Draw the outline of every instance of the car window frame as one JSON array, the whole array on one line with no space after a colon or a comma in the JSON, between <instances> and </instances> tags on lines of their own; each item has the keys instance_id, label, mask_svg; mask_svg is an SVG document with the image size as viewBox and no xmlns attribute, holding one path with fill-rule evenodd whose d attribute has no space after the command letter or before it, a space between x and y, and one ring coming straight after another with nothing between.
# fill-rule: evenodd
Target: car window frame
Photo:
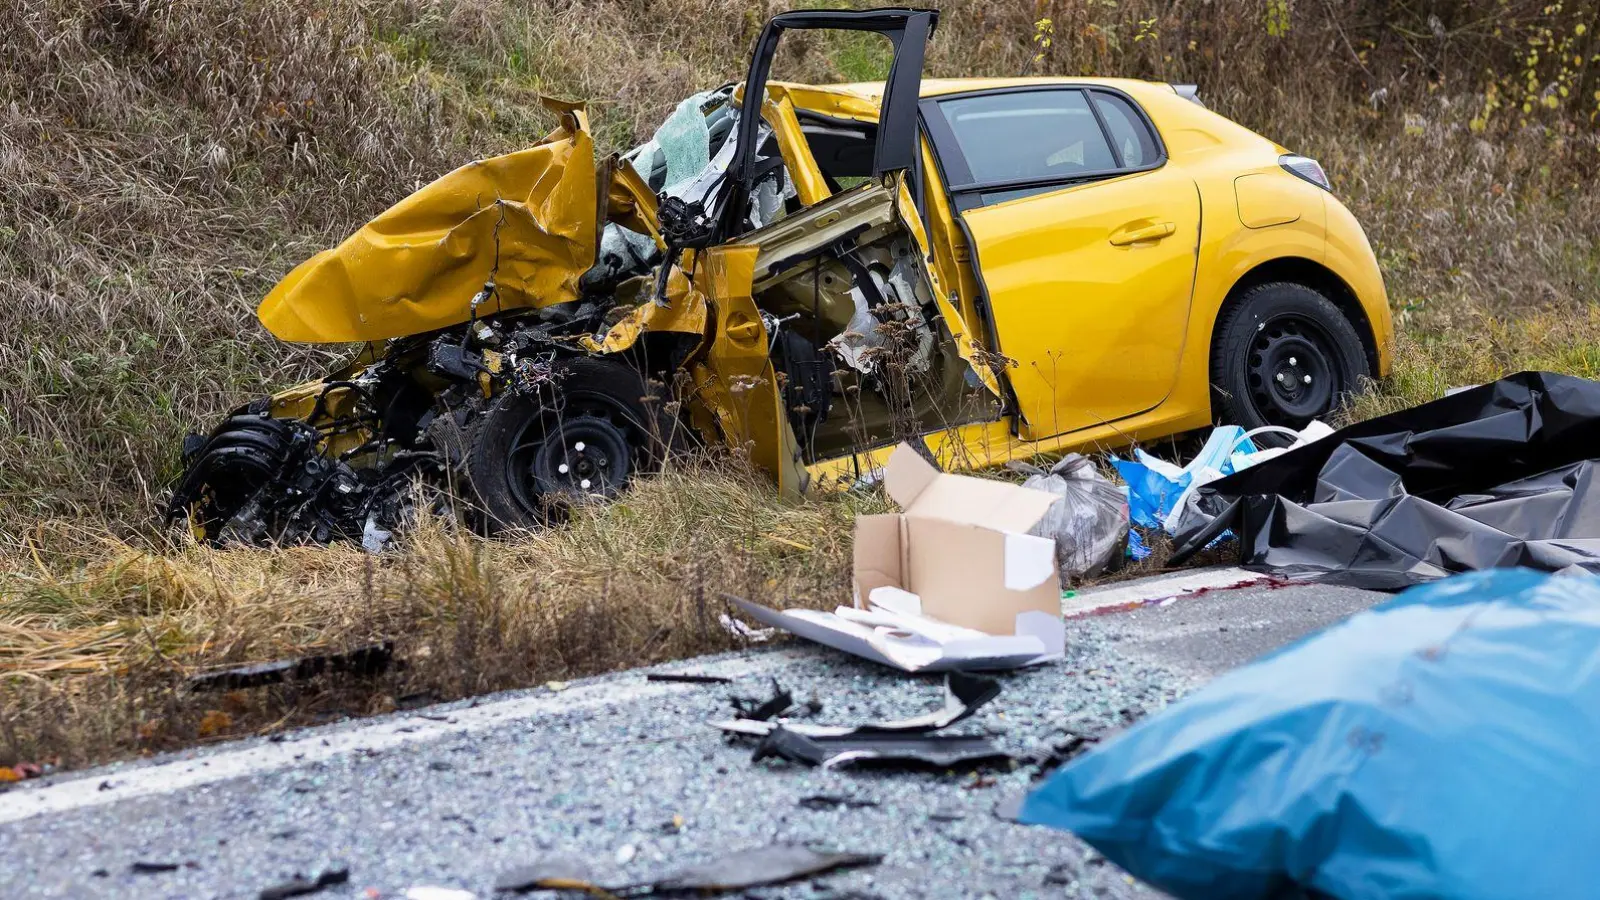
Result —
<instances>
[{"instance_id":1,"label":"car window frame","mask_svg":"<svg viewBox=\"0 0 1600 900\"><path fill-rule=\"evenodd\" d=\"M1164 167L1170 158L1159 130L1142 105L1126 92L1111 86L1061 83L1044 85L1027 85L959 92L922 98L918 106L922 128L932 148L944 188L956 213L1127 175L1151 171ZM1117 165L1113 168L1078 173L1068 176L1050 176L990 181L976 180L954 130L940 105L943 101L1021 93L1042 93L1070 90L1083 96ZM1152 161L1140 166L1123 166L1121 152L1094 97L1097 92L1114 96L1126 102L1153 139L1157 154ZM1034 192L1020 196L988 199L984 195L1029 190Z\"/></svg>"}]
</instances>

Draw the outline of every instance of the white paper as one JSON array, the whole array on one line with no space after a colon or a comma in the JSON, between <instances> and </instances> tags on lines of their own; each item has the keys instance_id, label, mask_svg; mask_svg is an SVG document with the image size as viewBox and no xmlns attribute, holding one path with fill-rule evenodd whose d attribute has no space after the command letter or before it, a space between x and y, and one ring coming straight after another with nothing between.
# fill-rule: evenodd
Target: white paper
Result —
<instances>
[{"instance_id":1,"label":"white paper","mask_svg":"<svg viewBox=\"0 0 1600 900\"><path fill-rule=\"evenodd\" d=\"M1005 533L1004 586L1009 590L1022 591L1031 590L1056 574L1055 539L1033 535Z\"/></svg>"},{"instance_id":2,"label":"white paper","mask_svg":"<svg viewBox=\"0 0 1600 900\"><path fill-rule=\"evenodd\" d=\"M920 595L907 591L898 587L885 585L872 589L869 593L869 601L871 605L897 612L913 615L921 615L922 611Z\"/></svg>"},{"instance_id":3,"label":"white paper","mask_svg":"<svg viewBox=\"0 0 1600 900\"><path fill-rule=\"evenodd\" d=\"M1064 626L1059 617L1036 611L1018 615L1018 633L1005 636L988 635L929 619L924 620L941 629L955 629L972 635L939 642L903 629L908 624L900 615L883 609L865 611L841 607L850 617L813 610L790 610L782 612L738 598L729 598L742 611L758 621L830 647L907 672L938 672L956 670L997 670L1017 668L1059 659L1064 649ZM895 624L880 629L851 619L874 617ZM919 624L918 631L928 631L926 624Z\"/></svg>"}]
</instances>

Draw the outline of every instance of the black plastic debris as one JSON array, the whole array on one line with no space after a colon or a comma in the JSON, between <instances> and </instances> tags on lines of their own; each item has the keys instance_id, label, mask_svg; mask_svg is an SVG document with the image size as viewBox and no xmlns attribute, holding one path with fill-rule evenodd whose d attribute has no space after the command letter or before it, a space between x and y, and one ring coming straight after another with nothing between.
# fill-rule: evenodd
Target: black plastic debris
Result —
<instances>
[{"instance_id":1,"label":"black plastic debris","mask_svg":"<svg viewBox=\"0 0 1600 900\"><path fill-rule=\"evenodd\" d=\"M763 701L753 697L744 697L734 696L729 699L740 719L755 721L766 721L782 714L794 706L793 694L782 688L774 678L771 683L773 696Z\"/></svg>"},{"instance_id":2,"label":"black plastic debris","mask_svg":"<svg viewBox=\"0 0 1600 900\"><path fill-rule=\"evenodd\" d=\"M688 673L650 673L645 676L647 681L654 682L700 684L727 684L733 682L730 678L718 676Z\"/></svg>"},{"instance_id":3,"label":"black plastic debris","mask_svg":"<svg viewBox=\"0 0 1600 900\"><path fill-rule=\"evenodd\" d=\"M1041 778L1090 749L1101 740L1100 736L1068 733L1061 739L1052 742L1047 749L1034 758L1038 769L1033 778Z\"/></svg>"},{"instance_id":4,"label":"black plastic debris","mask_svg":"<svg viewBox=\"0 0 1600 900\"><path fill-rule=\"evenodd\" d=\"M832 794L816 794L803 797L798 800L798 805L806 809L823 810L845 808L867 808L879 806L879 801L871 798Z\"/></svg>"},{"instance_id":5,"label":"black plastic debris","mask_svg":"<svg viewBox=\"0 0 1600 900\"><path fill-rule=\"evenodd\" d=\"M1295 578L1391 591L1462 571L1517 566L1552 571L1573 567L1600 572L1600 382L1543 372L1522 372L1505 379L1351 426L1200 488L1180 521L1174 563L1182 562L1228 528L1240 535L1242 563Z\"/></svg>"},{"instance_id":6,"label":"black plastic debris","mask_svg":"<svg viewBox=\"0 0 1600 900\"><path fill-rule=\"evenodd\" d=\"M762 739L752 756L753 762L768 758L778 758L831 769L866 762L877 764L909 764L940 768L972 765L1009 759L1009 754L1002 750L987 736L948 735L912 732L857 732L849 735L829 736L808 736L780 726Z\"/></svg>"},{"instance_id":7,"label":"black plastic debris","mask_svg":"<svg viewBox=\"0 0 1600 900\"><path fill-rule=\"evenodd\" d=\"M710 862L673 871L641 881L613 885L597 884L587 875L583 862L564 857L553 857L503 874L496 880L495 891L518 892L560 889L581 891L602 896L631 897L665 895L704 895L786 883L843 869L875 865L883 859L880 854L818 852L802 845L778 844L734 853Z\"/></svg>"},{"instance_id":8,"label":"black plastic debris","mask_svg":"<svg viewBox=\"0 0 1600 900\"><path fill-rule=\"evenodd\" d=\"M175 871L182 867L183 863L160 861L136 861L130 864L130 872L137 874L154 874Z\"/></svg>"},{"instance_id":9,"label":"black plastic debris","mask_svg":"<svg viewBox=\"0 0 1600 900\"><path fill-rule=\"evenodd\" d=\"M810 737L844 737L857 734L873 734L894 732L921 733L940 730L966 719L1000 694L1000 685L996 680L966 673L952 672L947 675L944 706L925 715L901 720L866 723L854 726L835 726L788 722L777 723L751 716L743 716L738 719L713 722L713 726L730 733L760 737L772 733L780 726L794 733Z\"/></svg>"},{"instance_id":10,"label":"black plastic debris","mask_svg":"<svg viewBox=\"0 0 1600 900\"><path fill-rule=\"evenodd\" d=\"M297 875L288 881L262 890L259 895L260 900L280 900L317 893L325 888L347 883L349 879L348 869L339 868L327 870L310 879Z\"/></svg>"},{"instance_id":11,"label":"black plastic debris","mask_svg":"<svg viewBox=\"0 0 1600 900\"><path fill-rule=\"evenodd\" d=\"M186 681L189 689L195 691L232 690L313 678L325 674L340 674L368 678L386 671L393 660L393 643L386 641L338 653L324 654L257 664L192 676Z\"/></svg>"},{"instance_id":12,"label":"black plastic debris","mask_svg":"<svg viewBox=\"0 0 1600 900\"><path fill-rule=\"evenodd\" d=\"M1010 756L985 735L947 735L934 733L968 718L1000 693L999 683L993 679L955 671L947 676L944 706L930 713L907 719L838 726L746 717L710 723L729 734L761 738L751 760L774 758L829 768L860 763L915 765L944 768L1005 760ZM766 706L753 712L767 712Z\"/></svg>"}]
</instances>

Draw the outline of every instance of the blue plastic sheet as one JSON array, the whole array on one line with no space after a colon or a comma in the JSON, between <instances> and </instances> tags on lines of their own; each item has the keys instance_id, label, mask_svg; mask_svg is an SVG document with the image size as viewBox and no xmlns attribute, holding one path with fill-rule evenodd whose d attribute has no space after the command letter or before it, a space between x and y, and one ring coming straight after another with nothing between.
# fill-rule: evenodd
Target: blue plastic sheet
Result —
<instances>
[{"instance_id":1,"label":"blue plastic sheet","mask_svg":"<svg viewBox=\"0 0 1600 900\"><path fill-rule=\"evenodd\" d=\"M1489 900L1493 898L1589 898L1600 892L1600 579L1501 569L1465 574L1420 587L1229 674L1056 772L1024 801L1019 821L1071 830L1134 875L1180 898L1262 898L1292 896L1297 890L1338 898Z\"/></svg>"},{"instance_id":2,"label":"blue plastic sheet","mask_svg":"<svg viewBox=\"0 0 1600 900\"><path fill-rule=\"evenodd\" d=\"M1128 533L1127 556L1130 560L1140 561L1149 557L1152 551L1140 531L1136 528L1130 528Z\"/></svg>"},{"instance_id":3,"label":"blue plastic sheet","mask_svg":"<svg viewBox=\"0 0 1600 900\"><path fill-rule=\"evenodd\" d=\"M1197 478L1205 481L1232 474L1238 459L1257 452L1257 448L1240 426L1220 426L1213 430L1202 449L1188 464L1181 468L1140 450L1134 450L1134 460L1111 459L1112 464L1128 487L1130 517L1133 524L1152 529L1164 528L1168 517Z\"/></svg>"}]
</instances>

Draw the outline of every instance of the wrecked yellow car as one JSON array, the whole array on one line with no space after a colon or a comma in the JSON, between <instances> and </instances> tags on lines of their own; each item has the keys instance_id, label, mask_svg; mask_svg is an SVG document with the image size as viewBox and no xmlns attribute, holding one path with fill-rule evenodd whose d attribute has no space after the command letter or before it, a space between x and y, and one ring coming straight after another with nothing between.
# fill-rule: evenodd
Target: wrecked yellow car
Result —
<instances>
[{"instance_id":1,"label":"wrecked yellow car","mask_svg":"<svg viewBox=\"0 0 1600 900\"><path fill-rule=\"evenodd\" d=\"M345 241L298 266L260 304L259 319L283 341L365 343L348 368L241 408L208 436L191 436L170 511L208 540L252 543L353 537L380 543L405 518L417 479L462 487L488 529L539 524L578 496L609 496L678 448L700 440L744 452L786 491L863 476L895 441L919 436L953 466L982 467L1037 453L1146 440L1211 424L1302 426L1387 369L1392 328L1381 279L1363 231L1333 195L1319 166L1203 108L1189 87L1114 79L922 80L921 67L936 11L890 10L785 12L764 26L744 81L687 98L643 147L598 160L581 105L551 103L562 124L536 147L466 165L404 199ZM812 86L768 81L781 36L800 29L838 29L887 37L895 52L885 83Z\"/></svg>"}]
</instances>

